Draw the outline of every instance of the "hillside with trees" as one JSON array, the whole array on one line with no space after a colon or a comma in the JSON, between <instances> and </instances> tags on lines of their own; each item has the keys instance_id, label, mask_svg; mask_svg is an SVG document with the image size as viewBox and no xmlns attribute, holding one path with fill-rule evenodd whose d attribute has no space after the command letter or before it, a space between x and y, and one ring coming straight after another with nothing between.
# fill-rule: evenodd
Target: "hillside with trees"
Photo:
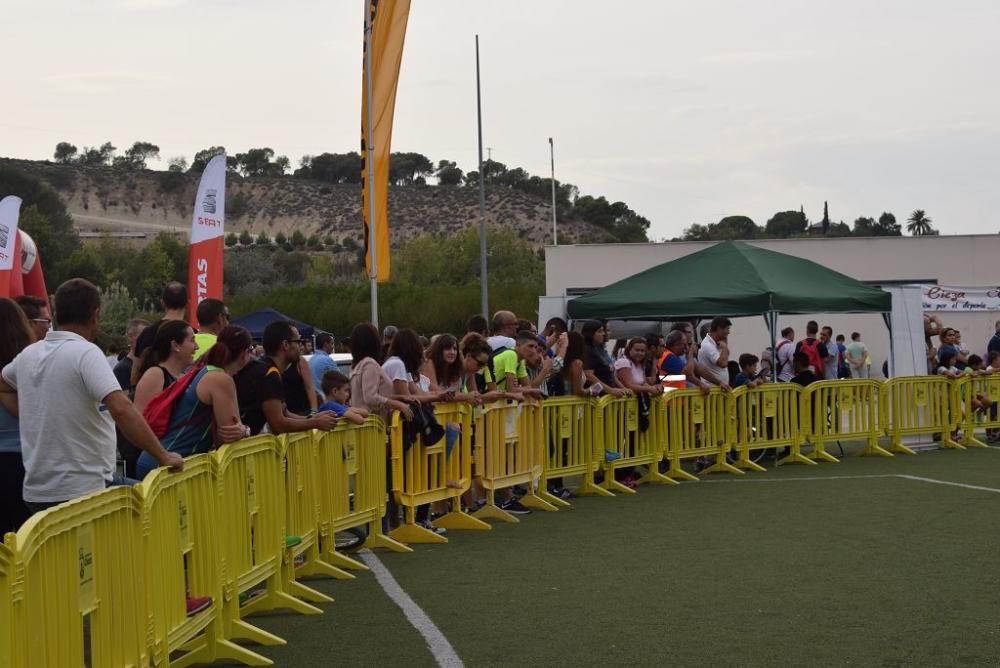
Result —
<instances>
[{"instance_id":1,"label":"hillside with trees","mask_svg":"<svg viewBox=\"0 0 1000 668\"><path fill-rule=\"evenodd\" d=\"M149 170L151 162L160 160L160 147L150 142L137 142L121 153L109 142L80 150L70 142L59 142L50 161L0 160L38 178L59 192L79 231L88 235L106 232L153 236L160 231L186 232L201 171L210 158L226 149L212 146L195 154L189 162L185 157L169 158L166 170ZM254 237L300 234L349 245L361 245L361 156L356 153L325 153L303 156L293 171L289 159L265 147L227 155L227 228L238 236ZM423 233L453 234L478 223L478 171L465 172L452 160L433 161L420 153L400 153L391 156L389 207L392 244L397 245ZM551 240L551 181L489 159L485 164L487 225L512 232L536 248ZM556 181L556 205L562 243L585 243L615 241L646 242L650 222L622 202L591 195L581 195L575 186Z\"/></svg>"}]
</instances>

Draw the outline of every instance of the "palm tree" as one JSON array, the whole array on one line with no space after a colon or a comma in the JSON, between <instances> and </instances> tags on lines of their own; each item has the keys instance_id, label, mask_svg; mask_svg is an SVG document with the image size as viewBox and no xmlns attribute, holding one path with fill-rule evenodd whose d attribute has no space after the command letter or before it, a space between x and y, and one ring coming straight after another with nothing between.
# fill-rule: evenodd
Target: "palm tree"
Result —
<instances>
[{"instance_id":1,"label":"palm tree","mask_svg":"<svg viewBox=\"0 0 1000 668\"><path fill-rule=\"evenodd\" d=\"M931 225L932 219L926 215L924 210L914 210L910 217L908 218L906 228L913 236L917 236L934 235L936 231Z\"/></svg>"}]
</instances>

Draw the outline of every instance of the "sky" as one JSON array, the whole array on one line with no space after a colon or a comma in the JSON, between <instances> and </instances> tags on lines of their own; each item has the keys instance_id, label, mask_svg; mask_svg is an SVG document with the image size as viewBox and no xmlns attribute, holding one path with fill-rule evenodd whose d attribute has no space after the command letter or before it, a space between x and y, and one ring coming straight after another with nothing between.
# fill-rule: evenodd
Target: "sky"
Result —
<instances>
[{"instance_id":1,"label":"sky","mask_svg":"<svg viewBox=\"0 0 1000 668\"><path fill-rule=\"evenodd\" d=\"M485 144L497 161L546 177L549 172L549 137L554 137L556 178L576 185L582 193L623 201L651 221L651 239L673 238L693 223L710 224L727 215L748 215L761 225L775 212L803 207L813 221L821 219L825 200L835 222L892 211L901 222L915 209L923 209L943 234L1000 232L1000 125L1000 39L1000 2L975 0L950 3L922 0L703 1L413 0L398 88L392 149L457 161L464 170L475 169L477 159L474 36L480 34ZM160 145L162 160L150 166L165 170L168 159L220 144L233 153L265 145L297 162L302 155L356 150L359 144L363 0L37 0L6 3L0 30L0 156L45 159L64 139L81 148L110 141L122 150L139 139Z\"/></svg>"}]
</instances>

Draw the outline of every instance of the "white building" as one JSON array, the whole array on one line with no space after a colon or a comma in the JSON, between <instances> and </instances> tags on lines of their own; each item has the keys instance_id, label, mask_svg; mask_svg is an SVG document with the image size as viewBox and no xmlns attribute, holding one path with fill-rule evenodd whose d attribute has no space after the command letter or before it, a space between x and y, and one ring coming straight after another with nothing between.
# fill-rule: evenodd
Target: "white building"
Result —
<instances>
[{"instance_id":1,"label":"white building","mask_svg":"<svg viewBox=\"0 0 1000 668\"><path fill-rule=\"evenodd\" d=\"M1000 260L1000 234L921 237L817 238L773 239L747 242L767 249L808 259L867 283L882 286L913 284L959 288L925 295L924 311L935 311L944 324L961 330L963 343L971 352L983 355L1000 314L1000 272L996 263ZM540 308L540 324L563 305L552 297L571 298L615 282L649 268L704 249L714 242L672 242L651 244L546 245L546 295ZM812 318L849 338L852 331L860 332L871 354L873 377L881 377L881 367L889 352L889 334L880 314L853 315L782 316L778 327L793 326L797 340L804 336L806 322ZM771 343L762 317L735 319L730 345L734 351L759 353ZM695 274L687 286L662 286L667 297L673 289L686 289L698 282Z\"/></svg>"}]
</instances>

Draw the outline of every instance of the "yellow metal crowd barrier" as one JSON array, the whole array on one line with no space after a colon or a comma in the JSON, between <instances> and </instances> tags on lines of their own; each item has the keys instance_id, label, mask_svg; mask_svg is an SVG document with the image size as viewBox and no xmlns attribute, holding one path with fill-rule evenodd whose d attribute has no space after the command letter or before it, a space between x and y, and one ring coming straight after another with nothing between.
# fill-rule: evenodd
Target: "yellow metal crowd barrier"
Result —
<instances>
[{"instance_id":1,"label":"yellow metal crowd barrier","mask_svg":"<svg viewBox=\"0 0 1000 668\"><path fill-rule=\"evenodd\" d=\"M142 544L142 503L138 492L130 487L113 487L33 515L15 534L8 534L7 547L15 553L11 608L12 612L13 660L9 665L15 668L63 668L69 666L143 666L149 663L144 551Z\"/></svg>"},{"instance_id":2,"label":"yellow metal crowd barrier","mask_svg":"<svg viewBox=\"0 0 1000 668\"><path fill-rule=\"evenodd\" d=\"M381 548L401 552L411 552L410 548L385 535L382 530L382 522L387 500L387 448L385 426L381 419L370 415L363 425L339 424L335 430L320 433L318 437L319 478L323 482L319 490L319 522L321 553L323 560L339 569L369 570L363 563L336 551L336 533L352 530L367 531L366 546L370 548ZM354 578L351 574L341 571L335 577Z\"/></svg>"},{"instance_id":3,"label":"yellow metal crowd barrier","mask_svg":"<svg viewBox=\"0 0 1000 668\"><path fill-rule=\"evenodd\" d=\"M243 621L242 617L257 611L278 608L288 608L303 614L320 614L321 610L287 593L281 566L286 547L282 446L274 435L260 435L223 446L213 454L218 466L218 502L223 535L221 555L225 561L223 589L223 614L226 636L251 640L264 645L286 644L283 639ZM241 595L247 599L241 603Z\"/></svg>"},{"instance_id":4,"label":"yellow metal crowd barrier","mask_svg":"<svg viewBox=\"0 0 1000 668\"><path fill-rule=\"evenodd\" d=\"M998 417L997 403L1000 398L1000 373L976 376L966 376L954 382L957 387L953 397L958 403L959 421L962 426L962 438L960 443L967 447L988 447L976 437L976 430L984 429L987 433L1000 431L1000 417Z\"/></svg>"},{"instance_id":5,"label":"yellow metal crowd barrier","mask_svg":"<svg viewBox=\"0 0 1000 668\"><path fill-rule=\"evenodd\" d=\"M615 479L615 473L619 468L642 466L647 468L646 472L636 480L637 484L655 483L660 484L675 484L673 480L659 472L658 463L662 458L667 436L662 394L650 397L650 405L646 429L640 429L639 400L635 395L615 398L607 396L597 399L594 411L596 449L599 453L599 463L606 473L600 487L624 493L636 492ZM617 453L620 457L613 459L606 457L607 452Z\"/></svg>"},{"instance_id":6,"label":"yellow metal crowd barrier","mask_svg":"<svg viewBox=\"0 0 1000 668\"><path fill-rule=\"evenodd\" d=\"M14 662L13 644L14 640L13 625L13 616L11 607L11 580L13 572L13 551L5 544L0 541L0 665L12 666Z\"/></svg>"},{"instance_id":7,"label":"yellow metal crowd barrier","mask_svg":"<svg viewBox=\"0 0 1000 668\"><path fill-rule=\"evenodd\" d=\"M554 479L570 476L581 476L581 483L572 490L574 495L591 494L609 496L614 494L595 483L595 474L603 457L594 414L599 409L595 399L567 396L550 398L543 401L544 457L539 495L557 506L570 506L568 502L547 493L548 483Z\"/></svg>"},{"instance_id":8,"label":"yellow metal crowd barrier","mask_svg":"<svg viewBox=\"0 0 1000 668\"><path fill-rule=\"evenodd\" d=\"M808 438L813 448L808 457L813 460L840 461L826 451L826 444L832 441L853 440L866 440L864 455L892 456L890 452L879 446L879 439L884 430L880 410L881 382L869 379L842 379L815 382L802 390L802 408L804 437Z\"/></svg>"},{"instance_id":9,"label":"yellow metal crowd barrier","mask_svg":"<svg viewBox=\"0 0 1000 668\"><path fill-rule=\"evenodd\" d=\"M143 500L142 528L145 554L142 580L146 587L149 625L152 633L151 663L161 666L172 665L183 666L229 659L252 665L272 665L270 660L232 642L225 637L222 613L223 574L219 554L223 548L220 532L221 518L218 512L215 463L211 455L203 454L186 459L183 471L174 474L162 468L152 471L137 488ZM188 617L185 602L187 595L212 597L211 605L195 615ZM179 660L170 661L171 655L182 650L186 652Z\"/></svg>"},{"instance_id":10,"label":"yellow metal crowd barrier","mask_svg":"<svg viewBox=\"0 0 1000 668\"><path fill-rule=\"evenodd\" d=\"M555 511L556 506L538 495L536 485L542 474L542 451L544 435L542 407L539 402L530 399L520 403L501 401L485 405L478 412L476 423L474 458L475 474L486 493L486 504L473 514L477 517L516 523L518 519L495 505L494 492L522 484L528 491L520 500L523 505L540 510Z\"/></svg>"},{"instance_id":11,"label":"yellow metal crowd barrier","mask_svg":"<svg viewBox=\"0 0 1000 668\"><path fill-rule=\"evenodd\" d=\"M471 406L459 403L434 404L436 421L446 430L438 442L430 445L424 443L423 436L417 433L415 442L408 443L405 433L406 425L397 411L393 416L389 434L392 460L392 492L396 501L404 510L404 523L388 533L390 537L403 543L446 543L447 538L416 524L416 514L419 506L439 503L448 506L448 513L433 522L434 526L450 529L491 530L490 524L462 512L461 496L472 487L472 431ZM458 429L455 440L450 451L448 447L448 430Z\"/></svg>"},{"instance_id":12,"label":"yellow metal crowd barrier","mask_svg":"<svg viewBox=\"0 0 1000 668\"><path fill-rule=\"evenodd\" d=\"M751 460L751 452L764 449L788 448L789 452L779 463L792 462L815 463L801 454L803 424L800 413L801 389L799 385L788 383L759 385L755 388L741 387L732 392L735 405L736 433L734 447L737 453L736 467L743 470L765 471L764 467Z\"/></svg>"},{"instance_id":13,"label":"yellow metal crowd barrier","mask_svg":"<svg viewBox=\"0 0 1000 668\"><path fill-rule=\"evenodd\" d=\"M253 437L186 460L183 472L154 471L137 487L114 487L38 513L0 545L0 666L185 665L230 659L251 665L269 665L271 660L232 641L240 638L266 645L285 641L244 621L250 613L282 606L307 615L322 612L308 603L332 600L299 582L303 575L354 576L342 569L365 569L365 565L336 551L336 533L363 529L368 547L411 551L381 530L389 491L408 514L405 526L393 535L416 542L426 537L414 525L416 507L444 501L452 511L437 523L448 528L488 528L487 524L460 511L460 497L477 480L488 493L478 518L518 521L495 504L494 493L519 485L527 488L522 504L547 511L565 503L544 492L552 478L581 476L576 494L631 490L615 482L615 470L625 466L645 467L644 483L696 478L680 467L685 459L709 456L715 463L703 472L758 470L750 455L764 449L789 447L788 461L837 460L825 450L832 440L865 440L867 454L913 453L901 441L908 436L935 434L943 447L981 446L975 430L1000 430L995 402L1000 396L1000 375L951 379L935 376L895 378L883 384L873 380L830 380L802 388L788 383L727 391L674 390L651 400L648 425L642 430L636 397L589 399L565 397L519 403L495 402L476 412L455 403L437 406L439 423L459 426L459 437L449 455L446 438L433 445L403 443L398 416L388 439L382 420L370 416L363 425L341 424L331 432ZM213 599L205 609L188 617L187 596ZM878 444L883 433L891 439L888 451ZM731 448L737 452L736 467L726 461ZM665 476L657 470L663 458L670 462ZM597 469L604 468L604 482L596 484ZM606 462L605 450L622 455ZM961 427L962 444L952 436ZM813 450L801 453L807 440Z\"/></svg>"},{"instance_id":14,"label":"yellow metal crowd barrier","mask_svg":"<svg viewBox=\"0 0 1000 668\"><path fill-rule=\"evenodd\" d=\"M286 519L285 524L286 548L281 565L286 591L294 596L316 603L333 602L332 598L298 582L300 577L324 575L331 577L348 578L349 574L323 560L320 550L319 509L320 486L321 486L317 436L314 430L284 435L281 440L284 445L284 484Z\"/></svg>"},{"instance_id":15,"label":"yellow metal crowd barrier","mask_svg":"<svg viewBox=\"0 0 1000 668\"><path fill-rule=\"evenodd\" d=\"M697 477L683 470L680 465L683 459L701 457L714 458L715 463L702 470L703 474L718 472L727 472L742 475L743 471L728 463L725 458L736 438L735 400L732 392L713 387L708 393L698 389L672 390L665 393L667 424L667 439L662 445L670 466L665 474L674 479L697 480Z\"/></svg>"},{"instance_id":16,"label":"yellow metal crowd barrier","mask_svg":"<svg viewBox=\"0 0 1000 668\"><path fill-rule=\"evenodd\" d=\"M890 452L915 454L913 450L903 444L902 439L906 436L933 434L939 438L941 447L964 449L952 436L959 421L959 402L957 398L958 387L955 381L942 376L894 377L884 383L881 389L881 411L884 430L890 438Z\"/></svg>"}]
</instances>

